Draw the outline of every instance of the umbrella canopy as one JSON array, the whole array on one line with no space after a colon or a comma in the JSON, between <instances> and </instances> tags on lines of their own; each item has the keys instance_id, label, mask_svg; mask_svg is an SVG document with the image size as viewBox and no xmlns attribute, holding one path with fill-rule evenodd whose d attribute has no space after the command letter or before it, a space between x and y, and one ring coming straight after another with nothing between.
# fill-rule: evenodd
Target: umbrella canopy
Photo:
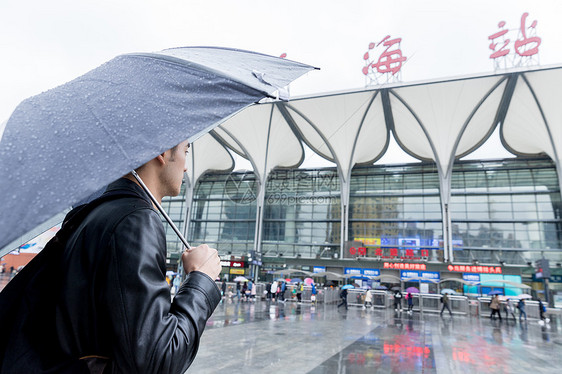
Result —
<instances>
[{"instance_id":1,"label":"umbrella canopy","mask_svg":"<svg viewBox=\"0 0 562 374\"><path fill-rule=\"evenodd\" d=\"M234 281L237 282L246 282L249 280L243 276L236 276L238 277L234 278Z\"/></svg>"},{"instance_id":2,"label":"umbrella canopy","mask_svg":"<svg viewBox=\"0 0 562 374\"><path fill-rule=\"evenodd\" d=\"M408 293L418 293L420 292L418 288L414 287L408 287L405 291Z\"/></svg>"},{"instance_id":3,"label":"umbrella canopy","mask_svg":"<svg viewBox=\"0 0 562 374\"><path fill-rule=\"evenodd\" d=\"M382 285L379 285L375 287L375 290L388 290L388 288L387 287Z\"/></svg>"},{"instance_id":4,"label":"umbrella canopy","mask_svg":"<svg viewBox=\"0 0 562 374\"><path fill-rule=\"evenodd\" d=\"M294 278L290 279L290 282L295 283L299 283L303 282L303 280L299 278Z\"/></svg>"},{"instance_id":5,"label":"umbrella canopy","mask_svg":"<svg viewBox=\"0 0 562 374\"><path fill-rule=\"evenodd\" d=\"M493 290L489 292L488 295L499 295L503 294L503 291L499 290Z\"/></svg>"},{"instance_id":6,"label":"umbrella canopy","mask_svg":"<svg viewBox=\"0 0 562 374\"><path fill-rule=\"evenodd\" d=\"M304 283L308 285L312 285L314 282L312 278L305 278L304 281Z\"/></svg>"},{"instance_id":7,"label":"umbrella canopy","mask_svg":"<svg viewBox=\"0 0 562 374\"><path fill-rule=\"evenodd\" d=\"M372 289L372 287L370 285L367 284L363 285L359 288L367 290L368 289Z\"/></svg>"},{"instance_id":8,"label":"umbrella canopy","mask_svg":"<svg viewBox=\"0 0 562 374\"><path fill-rule=\"evenodd\" d=\"M397 286L395 286L390 289L393 291L401 291L401 287Z\"/></svg>"},{"instance_id":9,"label":"umbrella canopy","mask_svg":"<svg viewBox=\"0 0 562 374\"><path fill-rule=\"evenodd\" d=\"M283 278L278 278L274 280L278 282L282 282L287 281Z\"/></svg>"},{"instance_id":10,"label":"umbrella canopy","mask_svg":"<svg viewBox=\"0 0 562 374\"><path fill-rule=\"evenodd\" d=\"M441 290L441 294L450 294L454 295L458 293L457 292L451 289L447 288Z\"/></svg>"},{"instance_id":11,"label":"umbrella canopy","mask_svg":"<svg viewBox=\"0 0 562 374\"><path fill-rule=\"evenodd\" d=\"M266 96L273 97L292 81L313 68L296 62L246 51L204 47L171 49L156 53L123 54L70 82L23 101L15 110L8 120L0 142L0 248L31 229L186 139L193 141L229 117Z\"/></svg>"},{"instance_id":12,"label":"umbrella canopy","mask_svg":"<svg viewBox=\"0 0 562 374\"><path fill-rule=\"evenodd\" d=\"M532 299L532 296L528 294L521 294L517 296L516 297L516 298L521 299Z\"/></svg>"},{"instance_id":13,"label":"umbrella canopy","mask_svg":"<svg viewBox=\"0 0 562 374\"><path fill-rule=\"evenodd\" d=\"M346 285L345 285L341 287L342 290L347 289L352 289L356 288L352 285L348 285L350 284Z\"/></svg>"}]
</instances>

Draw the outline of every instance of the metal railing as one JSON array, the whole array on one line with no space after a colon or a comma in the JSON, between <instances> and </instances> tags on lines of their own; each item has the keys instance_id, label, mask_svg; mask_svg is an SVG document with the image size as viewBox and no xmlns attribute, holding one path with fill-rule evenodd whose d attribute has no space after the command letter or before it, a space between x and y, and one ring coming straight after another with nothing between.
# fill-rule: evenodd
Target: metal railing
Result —
<instances>
[{"instance_id":1,"label":"metal railing","mask_svg":"<svg viewBox=\"0 0 562 374\"><path fill-rule=\"evenodd\" d=\"M441 300L442 295L434 294L412 294L413 305L412 310L416 312L433 313L437 313L441 312L442 305ZM461 315L465 315L469 314L469 302L467 297L463 296L451 296L449 298L449 306L453 314ZM392 308L394 305L394 297L385 291L373 290L372 297L373 308ZM348 306L364 306L366 290L348 289L347 300ZM404 298L401 303L401 310L408 310L408 301Z\"/></svg>"},{"instance_id":2,"label":"metal railing","mask_svg":"<svg viewBox=\"0 0 562 374\"><path fill-rule=\"evenodd\" d=\"M323 301L325 304L338 303L340 299L339 295L341 290L337 288L333 288L329 287L330 288L324 288L322 289L323 293Z\"/></svg>"},{"instance_id":3,"label":"metal railing","mask_svg":"<svg viewBox=\"0 0 562 374\"><path fill-rule=\"evenodd\" d=\"M540 314L539 305L538 301L530 300L525 300L525 311L528 319L540 319ZM490 305L491 299L490 297L479 297L478 300L479 317L491 317L491 312ZM505 316L506 302L502 300L500 303L500 311L503 319ZM520 312L517 306L518 300L514 299L513 306L515 310L515 314L519 317ZM550 313L549 312L548 307L546 314Z\"/></svg>"},{"instance_id":4,"label":"metal railing","mask_svg":"<svg viewBox=\"0 0 562 374\"><path fill-rule=\"evenodd\" d=\"M441 300L442 295L434 294L419 294L421 297L421 311L426 312L440 313L443 308L443 304ZM448 295L449 302L448 304L453 314L464 315L469 315L469 301L466 296L452 295ZM448 313L445 308L444 313Z\"/></svg>"}]
</instances>

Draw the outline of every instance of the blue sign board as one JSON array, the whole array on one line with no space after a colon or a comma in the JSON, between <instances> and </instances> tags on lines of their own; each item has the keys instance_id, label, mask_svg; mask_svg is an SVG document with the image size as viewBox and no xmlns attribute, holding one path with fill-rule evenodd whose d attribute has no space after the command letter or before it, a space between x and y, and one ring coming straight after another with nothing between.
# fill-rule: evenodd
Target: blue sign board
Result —
<instances>
[{"instance_id":1,"label":"blue sign board","mask_svg":"<svg viewBox=\"0 0 562 374\"><path fill-rule=\"evenodd\" d=\"M420 271L420 277L423 278L420 282L427 283L432 283L439 282L440 280L440 273L438 272L424 271Z\"/></svg>"},{"instance_id":2,"label":"blue sign board","mask_svg":"<svg viewBox=\"0 0 562 374\"><path fill-rule=\"evenodd\" d=\"M344 268L344 274L357 275L362 275L362 269L360 268Z\"/></svg>"},{"instance_id":3,"label":"blue sign board","mask_svg":"<svg viewBox=\"0 0 562 374\"><path fill-rule=\"evenodd\" d=\"M421 275L419 275L419 271L403 270L401 270L400 275L402 281L403 281L410 278L417 278Z\"/></svg>"},{"instance_id":4,"label":"blue sign board","mask_svg":"<svg viewBox=\"0 0 562 374\"><path fill-rule=\"evenodd\" d=\"M463 280L470 282L480 282L480 275L475 273L463 273Z\"/></svg>"},{"instance_id":5,"label":"blue sign board","mask_svg":"<svg viewBox=\"0 0 562 374\"><path fill-rule=\"evenodd\" d=\"M344 268L344 274L353 275L375 276L379 276L380 275L380 271L379 269L375 269L355 268Z\"/></svg>"},{"instance_id":6,"label":"blue sign board","mask_svg":"<svg viewBox=\"0 0 562 374\"><path fill-rule=\"evenodd\" d=\"M380 270L378 269L365 269L367 268L361 270L363 270L363 275L368 276L380 276Z\"/></svg>"},{"instance_id":7,"label":"blue sign board","mask_svg":"<svg viewBox=\"0 0 562 374\"><path fill-rule=\"evenodd\" d=\"M324 266L313 266L313 273L317 273L324 272L326 271L326 267Z\"/></svg>"}]
</instances>

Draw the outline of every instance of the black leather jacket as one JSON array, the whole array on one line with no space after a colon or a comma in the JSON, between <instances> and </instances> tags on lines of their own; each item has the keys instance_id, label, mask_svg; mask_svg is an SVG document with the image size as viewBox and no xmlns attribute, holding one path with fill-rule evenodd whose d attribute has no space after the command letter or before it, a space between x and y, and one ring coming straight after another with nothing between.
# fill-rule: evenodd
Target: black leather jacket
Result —
<instances>
[{"instance_id":1,"label":"black leather jacket","mask_svg":"<svg viewBox=\"0 0 562 374\"><path fill-rule=\"evenodd\" d=\"M77 358L88 356L102 356L110 359L103 373L184 373L195 357L201 335L209 318L221 299L220 293L213 279L200 272L191 272L181 286L172 303L169 287L165 279L166 239L162 222L145 192L137 184L123 178L109 185L108 191L123 191L136 196L125 197L103 203L93 210L70 238L66 247L62 267L67 270L64 277L63 288L56 310L58 340L64 353Z\"/></svg>"}]
</instances>

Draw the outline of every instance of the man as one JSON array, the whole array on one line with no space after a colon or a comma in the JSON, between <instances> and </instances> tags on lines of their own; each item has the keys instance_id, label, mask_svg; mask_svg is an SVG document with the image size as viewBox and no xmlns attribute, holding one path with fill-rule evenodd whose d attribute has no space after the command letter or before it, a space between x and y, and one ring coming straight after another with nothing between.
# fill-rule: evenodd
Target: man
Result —
<instances>
[{"instance_id":1,"label":"man","mask_svg":"<svg viewBox=\"0 0 562 374\"><path fill-rule=\"evenodd\" d=\"M446 293L441 297L442 307L440 314L442 316L445 309L446 308L451 316L453 315L449 306L449 298L447 293Z\"/></svg>"},{"instance_id":2,"label":"man","mask_svg":"<svg viewBox=\"0 0 562 374\"><path fill-rule=\"evenodd\" d=\"M166 236L162 222L149 197L130 173L108 186L105 194L124 194L113 199L103 202L92 210L68 239L61 262L62 287L57 297L55 319L57 336L50 338L56 347L57 357L49 357L52 372L85 372L122 373L184 373L195 357L206 322L220 301L220 291L213 280L220 274L220 259L216 250L204 245L185 251L181 258L186 275L172 303L166 279ZM161 201L164 196L175 196L179 194L185 168L186 154L190 144L186 141L161 154L139 168L137 172L157 200Z\"/></svg>"},{"instance_id":3,"label":"man","mask_svg":"<svg viewBox=\"0 0 562 374\"><path fill-rule=\"evenodd\" d=\"M522 323L522 318L524 315L525 321L526 323L527 321L527 315L525 309L525 303L523 298L521 298L518 303L517 306L517 307L519 310L519 322Z\"/></svg>"},{"instance_id":4,"label":"man","mask_svg":"<svg viewBox=\"0 0 562 374\"><path fill-rule=\"evenodd\" d=\"M492 299L490 303L490 308L491 312L490 317L491 319L495 319L494 315L497 314L501 323L502 319L500 311L500 303L498 295L493 295Z\"/></svg>"},{"instance_id":5,"label":"man","mask_svg":"<svg viewBox=\"0 0 562 374\"><path fill-rule=\"evenodd\" d=\"M345 309L348 310L347 298L348 292L347 288L341 290L340 295L341 301L337 306L338 309L341 306L345 306Z\"/></svg>"},{"instance_id":6,"label":"man","mask_svg":"<svg viewBox=\"0 0 562 374\"><path fill-rule=\"evenodd\" d=\"M514 305L513 304L513 300L510 298L509 297L506 301L505 310L506 320L509 321L509 314L511 314L512 315L515 322L516 322L515 311Z\"/></svg>"},{"instance_id":7,"label":"man","mask_svg":"<svg viewBox=\"0 0 562 374\"><path fill-rule=\"evenodd\" d=\"M398 289L396 289L394 295L394 307L395 311L400 311L402 310L401 303L402 296L403 296L400 290Z\"/></svg>"}]
</instances>

